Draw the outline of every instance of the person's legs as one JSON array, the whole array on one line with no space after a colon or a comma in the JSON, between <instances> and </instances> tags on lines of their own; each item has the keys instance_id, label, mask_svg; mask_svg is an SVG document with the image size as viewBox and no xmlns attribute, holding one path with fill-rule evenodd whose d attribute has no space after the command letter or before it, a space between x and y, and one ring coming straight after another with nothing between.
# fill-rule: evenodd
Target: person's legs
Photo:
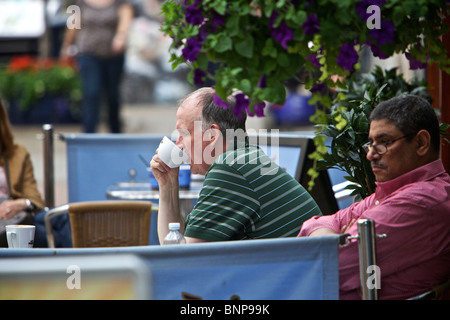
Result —
<instances>
[{"instance_id":1,"label":"person's legs","mask_svg":"<svg viewBox=\"0 0 450 320\"><path fill-rule=\"evenodd\" d=\"M71 231L70 226L70 222L68 214L62 214L64 215L57 216L51 219L52 231L54 238L55 243L55 247L72 247ZM43 210L36 213L34 219L34 223L36 227L35 232L35 236L34 247L48 247L44 218L48 210Z\"/></svg>"},{"instance_id":2,"label":"person's legs","mask_svg":"<svg viewBox=\"0 0 450 320\"><path fill-rule=\"evenodd\" d=\"M83 96L81 114L83 129L85 133L95 133L99 118L99 114L101 98L102 81L100 61L96 57L83 54L78 57L78 62L80 66L80 72L82 84Z\"/></svg>"},{"instance_id":3,"label":"person's legs","mask_svg":"<svg viewBox=\"0 0 450 320\"><path fill-rule=\"evenodd\" d=\"M110 129L112 133L121 133L121 121L120 117L121 105L121 97L120 88L123 71L124 61L123 55L118 57L108 58L103 61L103 66L104 86L106 93L107 102L108 108L108 116Z\"/></svg>"}]
</instances>

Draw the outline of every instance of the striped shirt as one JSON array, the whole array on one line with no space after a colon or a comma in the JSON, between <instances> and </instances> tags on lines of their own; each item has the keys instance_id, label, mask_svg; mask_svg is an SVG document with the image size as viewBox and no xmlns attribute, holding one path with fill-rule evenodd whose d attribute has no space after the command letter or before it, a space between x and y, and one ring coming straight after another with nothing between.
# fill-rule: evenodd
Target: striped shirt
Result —
<instances>
[{"instance_id":1,"label":"striped shirt","mask_svg":"<svg viewBox=\"0 0 450 320\"><path fill-rule=\"evenodd\" d=\"M277 165L258 147L245 145L245 146L227 151L216 159L206 174L204 183L197 203L192 212L187 216L185 236L203 239L209 241L215 241L291 237L296 236L301 228L303 222L316 215L321 215L320 209L307 191L292 177Z\"/></svg>"}]
</instances>

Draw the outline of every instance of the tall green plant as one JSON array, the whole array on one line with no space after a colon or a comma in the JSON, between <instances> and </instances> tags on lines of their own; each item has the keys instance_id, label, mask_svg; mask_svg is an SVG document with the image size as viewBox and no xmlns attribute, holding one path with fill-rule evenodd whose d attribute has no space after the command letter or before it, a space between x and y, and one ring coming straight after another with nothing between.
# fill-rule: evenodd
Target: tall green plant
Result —
<instances>
[{"instance_id":1,"label":"tall green plant","mask_svg":"<svg viewBox=\"0 0 450 320\"><path fill-rule=\"evenodd\" d=\"M319 125L318 134L329 139L331 143L328 147L328 151L317 163L317 169L337 168L348 174L345 178L353 183L346 188L354 189L352 194L360 198L364 198L375 191L375 178L371 169L370 162L366 159L366 155L361 146L368 141L369 125L369 116L372 110L381 102L403 94L415 94L431 100L424 80L408 82L404 79L402 74L397 74L396 68L384 71L380 67L376 67L372 73L359 75L355 74L345 82L347 89L339 89L333 101L331 111L326 117L326 123ZM441 129L446 130L449 126L442 124Z\"/></svg>"}]
</instances>

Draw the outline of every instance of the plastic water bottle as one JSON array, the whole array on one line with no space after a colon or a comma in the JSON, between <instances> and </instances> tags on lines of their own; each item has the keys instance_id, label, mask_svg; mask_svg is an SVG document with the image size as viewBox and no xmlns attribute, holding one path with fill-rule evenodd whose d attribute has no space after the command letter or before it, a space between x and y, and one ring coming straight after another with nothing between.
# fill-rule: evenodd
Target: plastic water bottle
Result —
<instances>
[{"instance_id":1,"label":"plastic water bottle","mask_svg":"<svg viewBox=\"0 0 450 320\"><path fill-rule=\"evenodd\" d=\"M163 243L164 245L177 244L184 244L187 242L186 241L183 235L180 231L180 223L169 223L169 232L165 238Z\"/></svg>"}]
</instances>

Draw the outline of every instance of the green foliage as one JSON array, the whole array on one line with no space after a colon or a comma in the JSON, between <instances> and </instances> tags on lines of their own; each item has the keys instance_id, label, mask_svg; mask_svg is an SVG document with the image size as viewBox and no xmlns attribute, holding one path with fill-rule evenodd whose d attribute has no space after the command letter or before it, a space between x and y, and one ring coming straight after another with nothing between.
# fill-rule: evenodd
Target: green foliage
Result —
<instances>
[{"instance_id":1,"label":"green foliage","mask_svg":"<svg viewBox=\"0 0 450 320\"><path fill-rule=\"evenodd\" d=\"M50 94L51 95L67 97L70 102L79 102L82 96L80 79L76 67L72 61L54 61L49 59L45 60L36 59L29 56L19 56L13 58L7 66L0 68L0 94L1 98L9 100L18 99L20 109L28 110L38 99Z\"/></svg>"},{"instance_id":2,"label":"green foliage","mask_svg":"<svg viewBox=\"0 0 450 320\"><path fill-rule=\"evenodd\" d=\"M387 57L397 53L409 52L414 59L431 63L438 63L441 69L450 71L450 63L445 47L440 40L440 36L448 31L442 18L449 9L447 0L389 0L383 1L380 9L382 25L382 29L375 38L363 15L367 8L361 7L365 2L358 0L320 0L316 1L258 0L205 0L201 1L187 0L170 0L165 2L162 8L164 19L161 30L173 39L171 48L173 68L182 63L187 63L193 70L188 79L195 82L193 71L199 69L205 73L205 77L214 81L222 99L233 93L242 92L249 97L253 105L265 101L280 105L284 104L286 96L283 84L286 80L293 78L301 70L306 72L307 88L311 88L316 82L334 86L331 76L336 75L348 77L358 68L358 64L353 61L347 65L338 59L344 44L354 44L356 51L369 44ZM189 57L183 51L193 39L199 41L194 45L197 51ZM317 30L309 32L304 23L311 22L312 17L316 17L318 22ZM325 107L331 106L325 95L316 94L315 100ZM209 70L208 61L220 66L215 70ZM263 88L257 85L264 76L266 84ZM320 65L312 63L311 56L315 56ZM240 72L231 74L237 68ZM317 118L322 119L323 115L318 114ZM389 26L393 28L390 33Z\"/></svg>"}]
</instances>

